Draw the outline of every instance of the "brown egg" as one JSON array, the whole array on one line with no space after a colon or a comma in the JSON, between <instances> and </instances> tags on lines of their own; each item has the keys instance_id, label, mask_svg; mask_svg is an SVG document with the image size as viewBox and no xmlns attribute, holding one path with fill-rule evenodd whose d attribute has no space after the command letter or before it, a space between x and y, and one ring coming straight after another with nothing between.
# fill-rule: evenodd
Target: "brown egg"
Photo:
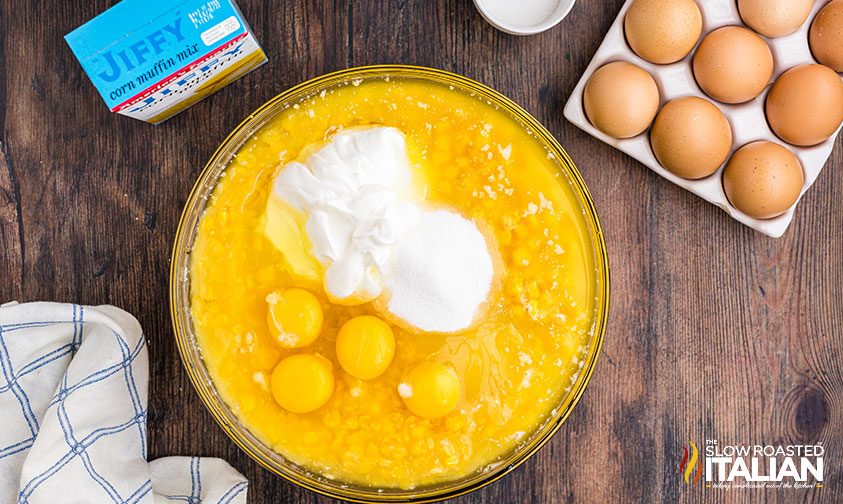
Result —
<instances>
[{"instance_id":1,"label":"brown egg","mask_svg":"<svg viewBox=\"0 0 843 504\"><path fill-rule=\"evenodd\" d=\"M708 34L701 42L693 58L693 69L696 80L705 93L715 99L725 103L742 103L752 99L759 95L770 81L773 71L773 57L770 48L762 38L746 28L735 26L726 26L718 29Z\"/></svg>"},{"instance_id":2,"label":"brown egg","mask_svg":"<svg viewBox=\"0 0 843 504\"><path fill-rule=\"evenodd\" d=\"M656 158L666 169L679 176L690 179L699 179L713 174L725 161L731 149L732 135L730 124L719 108L707 100L697 97L684 97L667 102L657 116L650 133L651 145Z\"/></svg>"},{"instance_id":3,"label":"brown egg","mask_svg":"<svg viewBox=\"0 0 843 504\"><path fill-rule=\"evenodd\" d=\"M827 67L817 64L805 64L788 70L775 81L766 98L766 114L770 126L777 136L791 144L801 146L810 146L818 144L829 138L843 122L843 82L838 74Z\"/></svg>"},{"instance_id":4,"label":"brown egg","mask_svg":"<svg viewBox=\"0 0 843 504\"><path fill-rule=\"evenodd\" d=\"M744 23L760 34L769 37L779 37L790 34L798 30L807 19L810 14L814 0L738 0L738 7Z\"/></svg>"},{"instance_id":5,"label":"brown egg","mask_svg":"<svg viewBox=\"0 0 843 504\"><path fill-rule=\"evenodd\" d=\"M584 110L592 124L601 131L616 138L629 138L644 132L651 124L659 107L659 90L654 80L650 74L636 65L626 62L618 61L606 64L593 73L586 85L584 92Z\"/></svg>"},{"instance_id":6,"label":"brown egg","mask_svg":"<svg viewBox=\"0 0 843 504\"><path fill-rule=\"evenodd\" d=\"M624 26L627 41L634 52L647 61L658 64L669 64L684 58L693 48L699 39L702 31L702 16L699 8L694 0L634 0L625 15Z\"/></svg>"},{"instance_id":7,"label":"brown egg","mask_svg":"<svg viewBox=\"0 0 843 504\"><path fill-rule=\"evenodd\" d=\"M843 0L833 0L823 7L814 19L810 29L809 38L810 46L814 56L819 62L839 72L843 72Z\"/></svg>"},{"instance_id":8,"label":"brown egg","mask_svg":"<svg viewBox=\"0 0 843 504\"><path fill-rule=\"evenodd\" d=\"M803 187L804 177L801 164L796 156L788 149L778 144L767 141L758 141L743 146L734 153L723 172L723 188L731 204L740 211L754 218L767 219L779 216L788 210L797 200Z\"/></svg>"}]
</instances>

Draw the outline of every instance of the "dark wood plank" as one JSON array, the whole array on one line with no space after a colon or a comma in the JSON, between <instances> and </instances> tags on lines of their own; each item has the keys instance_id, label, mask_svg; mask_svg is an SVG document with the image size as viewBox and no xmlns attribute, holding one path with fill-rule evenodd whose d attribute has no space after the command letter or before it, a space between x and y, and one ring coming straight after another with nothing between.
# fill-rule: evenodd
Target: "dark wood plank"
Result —
<instances>
[{"instance_id":1,"label":"dark wood plank","mask_svg":"<svg viewBox=\"0 0 843 504\"><path fill-rule=\"evenodd\" d=\"M461 73L501 90L539 118L562 142L579 166L592 191L606 231L613 279L611 320L601 361L582 401L558 435L529 462L498 483L463 498L459 502L839 502L843 497L843 186L843 151L839 141L822 175L800 205L792 229L780 240L768 239L736 223L718 209L657 177L638 163L584 134L562 118L562 106L620 8L623 0L580 0L567 20L549 32L524 39L503 34L487 26L468 0L293 0L282 2L240 0L240 5L270 57L269 64L157 128L108 113L61 37L114 2L43 0L39 2L8 1L0 4L0 300L58 300L119 305L138 316L149 338L151 359L150 455L195 454L224 457L249 478L251 502L322 502L327 501L266 472L240 452L214 423L188 382L175 349L168 313L167 286L170 247L181 209L197 174L218 143L248 113L285 88L328 71L363 64L394 62L433 66ZM823 442L827 450L825 490L798 492L712 492L683 485L676 465L688 439L701 443L706 437L734 443Z\"/></svg>"}]
</instances>

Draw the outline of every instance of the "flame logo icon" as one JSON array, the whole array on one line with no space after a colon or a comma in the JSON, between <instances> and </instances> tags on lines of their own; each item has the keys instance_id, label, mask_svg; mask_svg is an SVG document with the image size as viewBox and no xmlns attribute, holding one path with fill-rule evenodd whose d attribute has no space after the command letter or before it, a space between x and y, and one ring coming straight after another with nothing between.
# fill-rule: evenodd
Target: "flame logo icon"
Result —
<instances>
[{"instance_id":1,"label":"flame logo icon","mask_svg":"<svg viewBox=\"0 0 843 504\"><path fill-rule=\"evenodd\" d=\"M689 441L691 447L690 460L689 459L689 451L687 447L684 447L684 451L682 459L679 466L679 472L686 484L693 484L695 487L701 477L703 465L701 461L699 461L699 453L694 441ZM691 479L691 475L694 474L692 481Z\"/></svg>"}]
</instances>

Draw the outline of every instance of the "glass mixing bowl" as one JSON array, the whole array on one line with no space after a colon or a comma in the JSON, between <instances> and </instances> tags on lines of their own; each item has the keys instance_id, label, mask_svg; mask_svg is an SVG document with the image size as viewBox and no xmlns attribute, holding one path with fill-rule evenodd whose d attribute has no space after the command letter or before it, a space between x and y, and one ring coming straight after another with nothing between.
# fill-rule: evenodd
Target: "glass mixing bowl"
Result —
<instances>
[{"instance_id":1,"label":"glass mixing bowl","mask_svg":"<svg viewBox=\"0 0 843 504\"><path fill-rule=\"evenodd\" d=\"M571 159L555 139L537 120L508 98L488 87L467 78L441 70L401 65L382 65L354 68L325 75L300 84L275 97L246 118L221 144L203 170L188 199L178 227L172 255L170 278L170 308L177 344L188 375L203 401L221 427L238 446L267 469L301 486L327 496L359 502L429 502L459 496L496 481L517 467L540 449L562 425L580 398L592 374L603 341L608 313L609 291L609 270L603 235L592 200L584 182ZM561 174L578 201L588 233L594 268L595 291L594 322L582 370L570 390L560 401L549 418L510 453L480 470L460 479L412 489L377 489L332 480L287 460L252 434L219 395L204 363L191 320L189 264L200 218L218 180L235 154L251 136L278 113L293 104L331 87L359 79L382 79L386 77L423 80L451 86L458 91L488 102L506 112L542 143L555 160Z\"/></svg>"}]
</instances>

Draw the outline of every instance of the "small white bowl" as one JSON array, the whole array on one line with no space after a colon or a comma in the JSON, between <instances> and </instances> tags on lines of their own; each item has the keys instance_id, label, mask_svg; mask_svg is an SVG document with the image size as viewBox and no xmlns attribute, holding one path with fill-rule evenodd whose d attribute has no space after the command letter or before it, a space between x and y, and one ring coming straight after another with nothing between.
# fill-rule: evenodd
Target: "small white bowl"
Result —
<instances>
[{"instance_id":1,"label":"small white bowl","mask_svg":"<svg viewBox=\"0 0 843 504\"><path fill-rule=\"evenodd\" d=\"M487 22L496 28L507 33L514 35L533 35L548 30L565 18L577 0L557 0L554 10L549 14L536 23L527 25L519 24L516 19L506 18L505 16L495 15L494 10L489 7L492 3L496 2L507 1L519 4L519 8L528 9L529 0L523 3L516 0L473 0L476 8Z\"/></svg>"}]
</instances>

